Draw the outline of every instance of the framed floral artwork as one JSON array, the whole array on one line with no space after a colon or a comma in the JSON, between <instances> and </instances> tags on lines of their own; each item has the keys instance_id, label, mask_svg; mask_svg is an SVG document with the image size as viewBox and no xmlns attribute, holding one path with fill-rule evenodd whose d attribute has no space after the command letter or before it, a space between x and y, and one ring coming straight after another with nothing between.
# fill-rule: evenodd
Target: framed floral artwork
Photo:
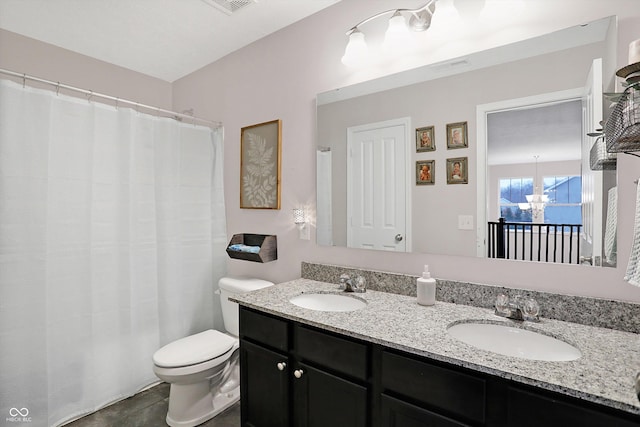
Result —
<instances>
[{"instance_id":1,"label":"framed floral artwork","mask_svg":"<svg viewBox=\"0 0 640 427\"><path fill-rule=\"evenodd\" d=\"M241 156L240 179L240 208L255 209L280 209L281 189L281 136L282 124L281 119L241 128Z\"/></svg>"}]
</instances>

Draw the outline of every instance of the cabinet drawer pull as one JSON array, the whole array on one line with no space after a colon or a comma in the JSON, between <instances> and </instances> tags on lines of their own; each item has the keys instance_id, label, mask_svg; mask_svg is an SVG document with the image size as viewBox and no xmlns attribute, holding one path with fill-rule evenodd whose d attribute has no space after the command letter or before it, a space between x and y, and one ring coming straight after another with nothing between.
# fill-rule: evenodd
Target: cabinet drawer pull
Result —
<instances>
[{"instance_id":1,"label":"cabinet drawer pull","mask_svg":"<svg viewBox=\"0 0 640 427\"><path fill-rule=\"evenodd\" d=\"M295 370L294 372L294 376L299 379L300 378L302 377L303 373L304 373L302 369L298 369L300 370Z\"/></svg>"},{"instance_id":2,"label":"cabinet drawer pull","mask_svg":"<svg viewBox=\"0 0 640 427\"><path fill-rule=\"evenodd\" d=\"M281 362L277 363L277 368L279 371L283 371L286 367L287 366L285 362Z\"/></svg>"}]
</instances>

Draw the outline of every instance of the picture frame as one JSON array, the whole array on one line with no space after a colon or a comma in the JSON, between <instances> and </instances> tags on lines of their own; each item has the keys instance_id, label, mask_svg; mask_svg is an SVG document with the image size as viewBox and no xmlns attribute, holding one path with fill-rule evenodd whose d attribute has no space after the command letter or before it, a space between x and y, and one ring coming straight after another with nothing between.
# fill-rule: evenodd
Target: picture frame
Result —
<instances>
[{"instance_id":1,"label":"picture frame","mask_svg":"<svg viewBox=\"0 0 640 427\"><path fill-rule=\"evenodd\" d=\"M446 159L447 184L468 184L468 157L458 157L456 158L450 158Z\"/></svg>"},{"instance_id":2,"label":"picture frame","mask_svg":"<svg viewBox=\"0 0 640 427\"><path fill-rule=\"evenodd\" d=\"M282 121L279 119L241 128L241 154L240 177L240 208L249 209L280 209L281 197L281 149Z\"/></svg>"},{"instance_id":3,"label":"picture frame","mask_svg":"<svg viewBox=\"0 0 640 427\"><path fill-rule=\"evenodd\" d=\"M435 141L435 137L434 126L428 126L424 127L416 128L415 133L416 148L416 152L427 152L436 150Z\"/></svg>"},{"instance_id":4,"label":"picture frame","mask_svg":"<svg viewBox=\"0 0 640 427\"><path fill-rule=\"evenodd\" d=\"M450 123L446 125L447 141L447 149L453 149L468 148L468 142L467 121L464 122Z\"/></svg>"},{"instance_id":5,"label":"picture frame","mask_svg":"<svg viewBox=\"0 0 640 427\"><path fill-rule=\"evenodd\" d=\"M420 160L416 162L416 185L435 185L435 160Z\"/></svg>"}]
</instances>

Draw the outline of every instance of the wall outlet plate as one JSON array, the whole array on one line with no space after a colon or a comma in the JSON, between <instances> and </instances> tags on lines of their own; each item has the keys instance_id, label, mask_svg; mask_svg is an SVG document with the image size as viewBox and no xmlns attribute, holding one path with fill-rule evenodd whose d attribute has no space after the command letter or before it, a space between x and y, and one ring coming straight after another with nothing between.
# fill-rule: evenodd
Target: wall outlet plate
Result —
<instances>
[{"instance_id":1,"label":"wall outlet plate","mask_svg":"<svg viewBox=\"0 0 640 427\"><path fill-rule=\"evenodd\" d=\"M471 215L459 215L458 218L458 229L461 230L472 230L474 229L473 222L473 216Z\"/></svg>"},{"instance_id":2,"label":"wall outlet plate","mask_svg":"<svg viewBox=\"0 0 640 427\"><path fill-rule=\"evenodd\" d=\"M303 227L299 229L299 239L302 240L310 240L310 227L308 223L305 223Z\"/></svg>"}]
</instances>

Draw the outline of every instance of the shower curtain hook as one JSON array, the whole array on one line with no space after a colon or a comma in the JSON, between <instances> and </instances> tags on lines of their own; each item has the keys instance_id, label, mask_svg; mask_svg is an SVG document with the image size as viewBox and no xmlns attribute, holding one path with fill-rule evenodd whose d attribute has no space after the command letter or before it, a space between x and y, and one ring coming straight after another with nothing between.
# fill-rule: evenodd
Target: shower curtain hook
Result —
<instances>
[{"instance_id":1,"label":"shower curtain hook","mask_svg":"<svg viewBox=\"0 0 640 427\"><path fill-rule=\"evenodd\" d=\"M115 102L115 109L118 110L119 104L118 106L119 100L120 99L116 97Z\"/></svg>"},{"instance_id":2,"label":"shower curtain hook","mask_svg":"<svg viewBox=\"0 0 640 427\"><path fill-rule=\"evenodd\" d=\"M25 88L26 84L26 73L23 73L23 80L22 78L23 85L23 89Z\"/></svg>"},{"instance_id":3,"label":"shower curtain hook","mask_svg":"<svg viewBox=\"0 0 640 427\"><path fill-rule=\"evenodd\" d=\"M59 93L60 87L60 82L57 82L56 89L56 94L58 97Z\"/></svg>"},{"instance_id":4,"label":"shower curtain hook","mask_svg":"<svg viewBox=\"0 0 640 427\"><path fill-rule=\"evenodd\" d=\"M91 89L89 95L88 93L87 101L90 102L91 102L91 98L93 97L93 92Z\"/></svg>"}]
</instances>

